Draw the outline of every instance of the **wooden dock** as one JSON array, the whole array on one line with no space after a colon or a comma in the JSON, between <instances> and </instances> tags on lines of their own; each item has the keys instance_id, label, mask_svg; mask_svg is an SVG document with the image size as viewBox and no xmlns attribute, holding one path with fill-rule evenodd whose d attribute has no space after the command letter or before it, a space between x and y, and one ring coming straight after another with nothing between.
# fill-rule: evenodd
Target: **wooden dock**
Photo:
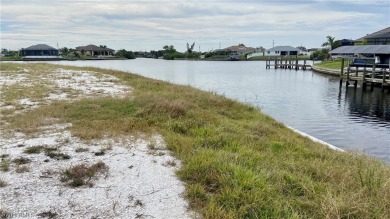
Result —
<instances>
[{"instance_id":1,"label":"wooden dock","mask_svg":"<svg viewBox=\"0 0 390 219\"><path fill-rule=\"evenodd\" d=\"M372 66L368 67L365 66L363 67L355 65L351 65L351 60L347 59L347 65L346 72L344 72L344 68L345 60L343 57L342 59L340 75L340 87L345 79L347 87L352 85L356 88L359 84L364 89L366 89L368 84L370 85L370 89L372 90L376 87L381 87L383 92L387 88L390 93L390 73L389 68L383 68L382 65L379 69L374 63Z\"/></svg>"},{"instance_id":2,"label":"wooden dock","mask_svg":"<svg viewBox=\"0 0 390 219\"><path fill-rule=\"evenodd\" d=\"M266 69L270 69L272 65L275 69L281 68L282 69L293 69L298 70L300 69L305 70L308 68L312 69L310 68L313 66L307 63L312 60L298 60L298 58L285 58L282 57L278 58L271 59L266 60ZM303 65L302 63L299 63L299 61L303 61Z\"/></svg>"}]
</instances>

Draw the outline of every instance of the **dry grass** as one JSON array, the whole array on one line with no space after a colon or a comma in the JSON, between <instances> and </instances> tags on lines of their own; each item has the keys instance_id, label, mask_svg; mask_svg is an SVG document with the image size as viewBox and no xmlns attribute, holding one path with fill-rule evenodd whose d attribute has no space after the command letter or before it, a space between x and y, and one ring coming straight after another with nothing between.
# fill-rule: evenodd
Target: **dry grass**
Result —
<instances>
[{"instance_id":1,"label":"dry grass","mask_svg":"<svg viewBox=\"0 0 390 219\"><path fill-rule=\"evenodd\" d=\"M25 165L20 165L19 167L19 164L16 168L15 172L17 173L21 173L30 172L30 167L29 167Z\"/></svg>"},{"instance_id":2,"label":"dry grass","mask_svg":"<svg viewBox=\"0 0 390 219\"><path fill-rule=\"evenodd\" d=\"M84 99L70 103L58 102L32 110L21 115L7 117L8 129L33 133L38 127L50 124L49 118L57 118L61 122L74 124L69 129L73 134L85 140L141 133L152 134L157 132L162 134L170 150L180 159L182 164L178 174L187 185L187 196L192 207L203 214L203 218L390 218L390 167L385 163L366 156L335 151L301 136L288 129L282 124L263 114L253 107L207 92L202 92L186 86L178 86L122 72L92 68L68 67L72 69L92 70L114 75L134 88L134 97L126 99L108 98ZM91 166L75 166L63 172L63 180L73 186L89 184L90 177L82 178Z\"/></svg>"},{"instance_id":3,"label":"dry grass","mask_svg":"<svg viewBox=\"0 0 390 219\"><path fill-rule=\"evenodd\" d=\"M21 165L30 163L31 161L30 159L23 157L19 157L21 158L16 158L12 160L12 162L18 165Z\"/></svg>"},{"instance_id":4,"label":"dry grass","mask_svg":"<svg viewBox=\"0 0 390 219\"><path fill-rule=\"evenodd\" d=\"M90 186L94 186L93 185L91 181L97 174L107 174L108 170L108 166L104 163L100 161L100 162L97 163L89 166L85 164L80 164L65 170L62 173L61 181L66 182L69 186L74 187L78 187L86 185Z\"/></svg>"}]
</instances>

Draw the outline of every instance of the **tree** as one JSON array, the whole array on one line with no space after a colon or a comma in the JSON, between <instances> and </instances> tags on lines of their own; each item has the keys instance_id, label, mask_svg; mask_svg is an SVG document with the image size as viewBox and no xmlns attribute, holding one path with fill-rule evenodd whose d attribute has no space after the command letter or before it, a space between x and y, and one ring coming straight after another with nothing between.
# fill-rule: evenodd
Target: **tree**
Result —
<instances>
[{"instance_id":1,"label":"tree","mask_svg":"<svg viewBox=\"0 0 390 219\"><path fill-rule=\"evenodd\" d=\"M107 46L105 45L101 45L98 47L103 48L107 48Z\"/></svg>"},{"instance_id":2,"label":"tree","mask_svg":"<svg viewBox=\"0 0 390 219\"><path fill-rule=\"evenodd\" d=\"M176 52L176 50L173 45L167 46L169 45L166 45L162 48L164 49L166 53L170 54Z\"/></svg>"},{"instance_id":3,"label":"tree","mask_svg":"<svg viewBox=\"0 0 390 219\"><path fill-rule=\"evenodd\" d=\"M69 53L69 49L66 47L61 48L59 49L62 55L68 55Z\"/></svg>"},{"instance_id":4,"label":"tree","mask_svg":"<svg viewBox=\"0 0 390 219\"><path fill-rule=\"evenodd\" d=\"M325 49L319 50L318 50L314 52L310 55L310 59L315 60L325 60L329 58L330 57L329 52L329 50L324 48Z\"/></svg>"},{"instance_id":5,"label":"tree","mask_svg":"<svg viewBox=\"0 0 390 219\"><path fill-rule=\"evenodd\" d=\"M129 59L135 59L135 54L131 51L127 51L124 49L120 49L122 50L118 50L115 55L119 57L121 57Z\"/></svg>"},{"instance_id":6,"label":"tree","mask_svg":"<svg viewBox=\"0 0 390 219\"><path fill-rule=\"evenodd\" d=\"M327 38L327 41L322 44L322 47L330 47L330 49L331 51L334 47L335 39L336 38L328 35L326 38Z\"/></svg>"},{"instance_id":7,"label":"tree","mask_svg":"<svg viewBox=\"0 0 390 219\"><path fill-rule=\"evenodd\" d=\"M83 49L81 49L81 53L82 59L85 54L85 50Z\"/></svg>"},{"instance_id":8,"label":"tree","mask_svg":"<svg viewBox=\"0 0 390 219\"><path fill-rule=\"evenodd\" d=\"M191 45L191 48L189 45L187 41L187 52L190 54L192 54L193 50L194 50L195 42Z\"/></svg>"},{"instance_id":9,"label":"tree","mask_svg":"<svg viewBox=\"0 0 390 219\"><path fill-rule=\"evenodd\" d=\"M296 48L302 51L307 51L306 47L302 46L299 46Z\"/></svg>"},{"instance_id":10,"label":"tree","mask_svg":"<svg viewBox=\"0 0 390 219\"><path fill-rule=\"evenodd\" d=\"M259 49L263 54L264 57L266 49L262 46L256 48Z\"/></svg>"}]
</instances>

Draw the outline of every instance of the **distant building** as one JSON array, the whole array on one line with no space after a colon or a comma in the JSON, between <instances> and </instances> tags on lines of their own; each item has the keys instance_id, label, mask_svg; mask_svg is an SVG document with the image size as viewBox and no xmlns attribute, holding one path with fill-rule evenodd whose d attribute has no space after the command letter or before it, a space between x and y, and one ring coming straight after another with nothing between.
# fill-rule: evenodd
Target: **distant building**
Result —
<instances>
[{"instance_id":1,"label":"distant building","mask_svg":"<svg viewBox=\"0 0 390 219\"><path fill-rule=\"evenodd\" d=\"M76 47L76 50L80 55L83 51L85 55L94 56L110 56L114 55L115 50L108 48L95 46L97 45L92 45L82 46Z\"/></svg>"},{"instance_id":2,"label":"distant building","mask_svg":"<svg viewBox=\"0 0 390 219\"><path fill-rule=\"evenodd\" d=\"M268 56L279 56L294 55L298 55L300 52L300 50L294 47L290 46L277 46L270 49L266 50L265 55Z\"/></svg>"},{"instance_id":3,"label":"distant building","mask_svg":"<svg viewBox=\"0 0 390 219\"><path fill-rule=\"evenodd\" d=\"M59 50L45 44L38 44L36 45L21 49L21 56L24 58L59 58Z\"/></svg>"},{"instance_id":4,"label":"distant building","mask_svg":"<svg viewBox=\"0 0 390 219\"><path fill-rule=\"evenodd\" d=\"M341 41L340 39L340 46L352 46L356 43L352 40L346 39L342 39Z\"/></svg>"},{"instance_id":5,"label":"distant building","mask_svg":"<svg viewBox=\"0 0 390 219\"><path fill-rule=\"evenodd\" d=\"M230 54L230 56L236 56L243 55L251 53L255 53L257 50L256 48L250 47L245 47L247 46L240 44L242 45L235 46L231 46L224 49L219 50L215 50L218 52L223 51L228 51Z\"/></svg>"},{"instance_id":6,"label":"distant building","mask_svg":"<svg viewBox=\"0 0 390 219\"><path fill-rule=\"evenodd\" d=\"M365 36L355 40L355 44L360 44L366 41L367 45L390 45L390 27L388 27L386 28L381 30Z\"/></svg>"}]
</instances>

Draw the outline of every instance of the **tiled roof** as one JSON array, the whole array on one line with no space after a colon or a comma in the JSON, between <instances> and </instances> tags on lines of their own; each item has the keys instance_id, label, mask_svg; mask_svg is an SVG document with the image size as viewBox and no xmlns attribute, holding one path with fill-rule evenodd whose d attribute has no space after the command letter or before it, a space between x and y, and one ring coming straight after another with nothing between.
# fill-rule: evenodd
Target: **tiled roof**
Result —
<instances>
[{"instance_id":1,"label":"tiled roof","mask_svg":"<svg viewBox=\"0 0 390 219\"><path fill-rule=\"evenodd\" d=\"M236 51L246 51L251 50L255 50L257 49L252 47L238 46L231 46L226 48L223 50Z\"/></svg>"},{"instance_id":2,"label":"tiled roof","mask_svg":"<svg viewBox=\"0 0 390 219\"><path fill-rule=\"evenodd\" d=\"M114 51L113 49L107 48L97 47L99 46L94 45L90 44L92 45L82 46L76 47L76 51L77 50L81 51L79 50L92 51Z\"/></svg>"},{"instance_id":3,"label":"tiled roof","mask_svg":"<svg viewBox=\"0 0 390 219\"><path fill-rule=\"evenodd\" d=\"M34 45L23 49L24 50L58 50L54 48L45 44L36 44L38 45Z\"/></svg>"}]
</instances>

